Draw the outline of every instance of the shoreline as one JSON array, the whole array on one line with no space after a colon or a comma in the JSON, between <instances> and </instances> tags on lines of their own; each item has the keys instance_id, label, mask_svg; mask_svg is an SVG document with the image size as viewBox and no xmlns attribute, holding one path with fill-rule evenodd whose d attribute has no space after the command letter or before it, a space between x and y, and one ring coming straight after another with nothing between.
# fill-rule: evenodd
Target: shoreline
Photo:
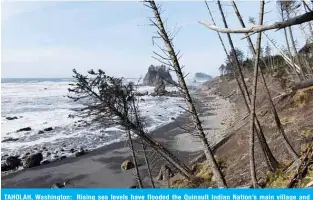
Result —
<instances>
[{"instance_id":1,"label":"shoreline","mask_svg":"<svg viewBox=\"0 0 313 200\"><path fill-rule=\"evenodd\" d=\"M132 174L132 170L121 171L120 165L125 159L130 159L129 150L124 140L94 150L80 157L74 157L28 169L24 169L8 174L2 176L2 187L7 188L16 188L20 187L37 188L50 188L54 183L68 181L73 187L88 188L122 188L129 187L137 183ZM227 116L231 114L232 105L224 99L222 99L216 95L209 94L209 91L203 91L199 90L197 96L196 104L200 112L200 117L203 122L204 131L208 132L209 141L214 141L210 146L216 146L227 137L227 133L224 133L227 128L227 124L223 122ZM190 160L202 151L198 141L181 129L178 124L188 124L190 121L185 113L175 119L175 121L165 125L155 130L150 133L157 141L161 143L180 159L181 159L188 165ZM139 167L140 173L143 177L144 186L149 187L149 181L143 160L139 159ZM159 168L164 162L157 162L152 171L153 177L157 176Z\"/></svg>"}]
</instances>

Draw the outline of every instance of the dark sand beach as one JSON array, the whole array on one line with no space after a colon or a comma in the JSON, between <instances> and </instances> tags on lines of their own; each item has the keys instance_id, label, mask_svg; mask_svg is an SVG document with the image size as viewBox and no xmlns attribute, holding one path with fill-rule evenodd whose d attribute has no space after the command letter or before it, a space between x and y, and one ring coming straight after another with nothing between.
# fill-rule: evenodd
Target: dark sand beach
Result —
<instances>
[{"instance_id":1,"label":"dark sand beach","mask_svg":"<svg viewBox=\"0 0 313 200\"><path fill-rule=\"evenodd\" d=\"M70 182L68 187L85 188L126 188L136 184L136 179L134 178L132 170L122 171L120 166L123 161L131 158L129 149L125 141L111 144L88 153L80 157L72 158L68 158L64 160L44 165L29 169L25 169L6 175L2 175L2 188L49 188L54 184L59 182L61 183L65 181ZM227 101L218 97L202 91L197 95L197 105L200 112L200 117L203 122L204 130L208 133L207 136L212 146L215 146L227 136L226 129L227 124L222 121L232 116L233 110L233 106ZM157 129L151 133L155 139L171 150L174 155L183 160L186 164L200 153L201 147L196 139L181 129L178 124L182 125L190 123L187 115L183 114L173 122ZM151 160L153 164L153 176L156 177L161 166L164 162L158 156L150 154ZM150 180L148 179L147 172L143 159L139 160L141 175L143 178L145 187L150 187Z\"/></svg>"}]
</instances>

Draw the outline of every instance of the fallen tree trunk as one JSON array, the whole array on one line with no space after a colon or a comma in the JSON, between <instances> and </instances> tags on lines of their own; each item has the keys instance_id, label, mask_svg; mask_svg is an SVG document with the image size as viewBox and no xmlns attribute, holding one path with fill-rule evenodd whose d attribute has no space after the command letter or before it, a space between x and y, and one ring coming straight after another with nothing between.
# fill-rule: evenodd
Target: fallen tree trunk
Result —
<instances>
[{"instance_id":1,"label":"fallen tree trunk","mask_svg":"<svg viewBox=\"0 0 313 200\"><path fill-rule=\"evenodd\" d=\"M307 22L313 20L313 11L312 11L302 15L291 18L288 20L283 21L274 23L275 24L267 25L256 25L249 28L241 28L237 29L221 28L214 25L207 24L206 22L202 21L198 22L201 24L212 30L213 30L224 33L255 33L264 31L268 30L277 29L279 30L280 29Z\"/></svg>"},{"instance_id":2,"label":"fallen tree trunk","mask_svg":"<svg viewBox=\"0 0 313 200\"><path fill-rule=\"evenodd\" d=\"M292 86L292 90L297 90L313 86L313 78L311 79L310 79L303 81L295 83L293 87Z\"/></svg>"}]
</instances>

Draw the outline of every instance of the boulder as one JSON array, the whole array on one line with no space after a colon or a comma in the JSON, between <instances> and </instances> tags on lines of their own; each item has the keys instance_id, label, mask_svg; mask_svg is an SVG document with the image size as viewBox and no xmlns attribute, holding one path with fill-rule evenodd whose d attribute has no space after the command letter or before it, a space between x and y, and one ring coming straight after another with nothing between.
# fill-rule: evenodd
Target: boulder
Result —
<instances>
[{"instance_id":1,"label":"boulder","mask_svg":"<svg viewBox=\"0 0 313 200\"><path fill-rule=\"evenodd\" d=\"M54 129L51 127L47 127L49 128L45 128L44 131L49 132L47 131L52 131Z\"/></svg>"},{"instance_id":2,"label":"boulder","mask_svg":"<svg viewBox=\"0 0 313 200\"><path fill-rule=\"evenodd\" d=\"M42 153L35 153L37 154L33 154L27 157L23 164L23 167L26 168L31 168L37 166L39 166L41 162L43 159Z\"/></svg>"},{"instance_id":3,"label":"boulder","mask_svg":"<svg viewBox=\"0 0 313 200\"><path fill-rule=\"evenodd\" d=\"M65 188L68 183L66 182L62 183L56 183L51 186L51 188Z\"/></svg>"},{"instance_id":4,"label":"boulder","mask_svg":"<svg viewBox=\"0 0 313 200\"><path fill-rule=\"evenodd\" d=\"M16 131L17 132L27 131L31 131L32 130L31 127L24 127L26 128L22 128Z\"/></svg>"},{"instance_id":5,"label":"boulder","mask_svg":"<svg viewBox=\"0 0 313 200\"><path fill-rule=\"evenodd\" d=\"M121 169L125 171L126 170L128 170L134 168L135 166L130 160L126 160L122 163L121 168Z\"/></svg>"},{"instance_id":6,"label":"boulder","mask_svg":"<svg viewBox=\"0 0 313 200\"><path fill-rule=\"evenodd\" d=\"M37 134L43 134L45 132L43 130L39 130Z\"/></svg>"},{"instance_id":7,"label":"boulder","mask_svg":"<svg viewBox=\"0 0 313 200\"><path fill-rule=\"evenodd\" d=\"M148 69L148 71L143 80L143 85L153 86L157 86L160 82L164 80L166 83L167 84L176 84L175 80L174 82L168 68L165 68L167 67L163 65L159 66L155 66L151 65Z\"/></svg>"},{"instance_id":8,"label":"boulder","mask_svg":"<svg viewBox=\"0 0 313 200\"><path fill-rule=\"evenodd\" d=\"M7 120L14 120L19 118L15 116L13 117L6 117Z\"/></svg>"},{"instance_id":9,"label":"boulder","mask_svg":"<svg viewBox=\"0 0 313 200\"><path fill-rule=\"evenodd\" d=\"M18 138L9 138L2 140L2 142L11 142L19 140Z\"/></svg>"},{"instance_id":10,"label":"boulder","mask_svg":"<svg viewBox=\"0 0 313 200\"><path fill-rule=\"evenodd\" d=\"M60 160L62 160L66 159L66 156L64 155L60 157Z\"/></svg>"},{"instance_id":11,"label":"boulder","mask_svg":"<svg viewBox=\"0 0 313 200\"><path fill-rule=\"evenodd\" d=\"M86 154L85 150L82 149L74 154L76 155L74 156L78 157L83 155Z\"/></svg>"},{"instance_id":12,"label":"boulder","mask_svg":"<svg viewBox=\"0 0 313 200\"><path fill-rule=\"evenodd\" d=\"M5 163L7 167L8 170L13 170L17 168L21 165L21 159L18 158L18 156L10 156L6 159Z\"/></svg>"},{"instance_id":13,"label":"boulder","mask_svg":"<svg viewBox=\"0 0 313 200\"><path fill-rule=\"evenodd\" d=\"M1 171L9 171L10 170L8 166L7 167L6 163L2 163L1 166Z\"/></svg>"}]
</instances>

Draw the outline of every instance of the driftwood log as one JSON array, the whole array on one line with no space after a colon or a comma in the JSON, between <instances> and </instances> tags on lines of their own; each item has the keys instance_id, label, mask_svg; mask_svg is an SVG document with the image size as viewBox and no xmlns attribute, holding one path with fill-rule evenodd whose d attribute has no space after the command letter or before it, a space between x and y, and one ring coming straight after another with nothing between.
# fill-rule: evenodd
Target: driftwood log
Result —
<instances>
[{"instance_id":1,"label":"driftwood log","mask_svg":"<svg viewBox=\"0 0 313 200\"><path fill-rule=\"evenodd\" d=\"M293 87L292 86L292 90L297 90L302 89L313 86L313 78L311 79L310 79L303 81L295 83Z\"/></svg>"}]
</instances>

